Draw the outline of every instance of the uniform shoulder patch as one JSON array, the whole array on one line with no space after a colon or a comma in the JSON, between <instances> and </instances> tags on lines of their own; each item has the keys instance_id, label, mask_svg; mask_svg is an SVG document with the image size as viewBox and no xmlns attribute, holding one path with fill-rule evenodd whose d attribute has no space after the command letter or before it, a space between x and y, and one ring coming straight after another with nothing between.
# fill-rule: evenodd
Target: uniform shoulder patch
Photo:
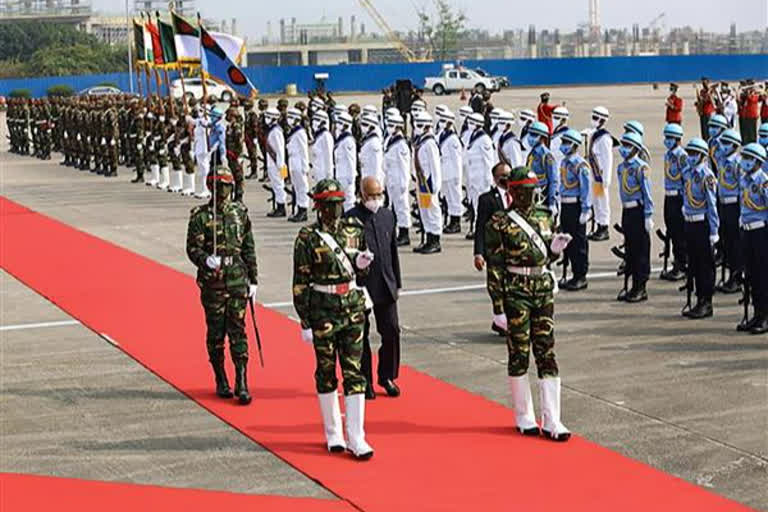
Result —
<instances>
[{"instance_id":1,"label":"uniform shoulder patch","mask_svg":"<svg viewBox=\"0 0 768 512\"><path fill-rule=\"evenodd\" d=\"M346 226L351 227L362 228L365 226L364 225L361 220L356 217L345 217L342 221L343 225Z\"/></svg>"},{"instance_id":2,"label":"uniform shoulder patch","mask_svg":"<svg viewBox=\"0 0 768 512\"><path fill-rule=\"evenodd\" d=\"M717 188L717 181L713 174L707 174L705 178L705 183L707 188L711 191L715 191Z\"/></svg>"}]
</instances>

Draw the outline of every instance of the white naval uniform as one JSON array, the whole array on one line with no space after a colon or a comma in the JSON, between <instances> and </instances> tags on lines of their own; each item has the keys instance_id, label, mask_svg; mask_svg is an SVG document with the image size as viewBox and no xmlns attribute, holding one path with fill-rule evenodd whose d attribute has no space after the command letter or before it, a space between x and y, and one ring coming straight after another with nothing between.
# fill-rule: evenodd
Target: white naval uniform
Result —
<instances>
[{"instance_id":1,"label":"white naval uniform","mask_svg":"<svg viewBox=\"0 0 768 512\"><path fill-rule=\"evenodd\" d=\"M281 169L286 166L285 157L285 140L283 130L279 123L276 122L270 127L267 138L267 144L274 152L274 157L268 149L267 152L267 172L272 190L275 196L276 205L284 205L286 201L286 197L284 177L281 174Z\"/></svg>"},{"instance_id":2,"label":"white naval uniform","mask_svg":"<svg viewBox=\"0 0 768 512\"><path fill-rule=\"evenodd\" d=\"M500 159L498 151L500 146L500 140L503 134L503 130L498 126L494 131L493 129L490 136L495 150L494 153L494 160L493 164L494 166L499 163Z\"/></svg>"},{"instance_id":3,"label":"white naval uniform","mask_svg":"<svg viewBox=\"0 0 768 512\"><path fill-rule=\"evenodd\" d=\"M335 169L336 179L341 185L345 193L344 210L345 212L354 207L356 201L355 190L355 181L357 174L357 153L355 140L351 132L345 131L338 135L335 143L334 150Z\"/></svg>"},{"instance_id":4,"label":"white naval uniform","mask_svg":"<svg viewBox=\"0 0 768 512\"><path fill-rule=\"evenodd\" d=\"M208 137L207 128L211 125L208 121L202 117L198 117L194 122L194 140L192 148L197 165L197 182L196 195L201 197L208 195L206 179L210 171L210 158L208 154Z\"/></svg>"},{"instance_id":5,"label":"white naval uniform","mask_svg":"<svg viewBox=\"0 0 768 512\"><path fill-rule=\"evenodd\" d=\"M365 135L362 140L359 154L361 179L371 176L375 176L380 184L384 185L383 156L383 151L382 140L377 128L374 128Z\"/></svg>"},{"instance_id":6,"label":"white naval uniform","mask_svg":"<svg viewBox=\"0 0 768 512\"><path fill-rule=\"evenodd\" d=\"M442 234L442 219L439 195L442 184L441 159L439 147L433 134L427 133L417 138L414 145L414 163L417 169L420 169L426 188L425 192L431 193L431 202L426 208L419 204L422 222L426 233L439 236ZM418 170L417 171L417 192L423 191L421 186L418 182ZM417 194L418 199L421 194Z\"/></svg>"},{"instance_id":7,"label":"white naval uniform","mask_svg":"<svg viewBox=\"0 0 768 512\"><path fill-rule=\"evenodd\" d=\"M396 218L398 228L409 229L412 224L410 209L410 202L409 189L410 185L411 155L410 149L404 136L399 132L387 138L387 143L384 149L384 168L387 190Z\"/></svg>"},{"instance_id":8,"label":"white naval uniform","mask_svg":"<svg viewBox=\"0 0 768 512\"><path fill-rule=\"evenodd\" d=\"M330 130L323 129L315 133L315 137L310 147L313 180L315 184L324 179L328 179L333 177L333 156L334 142Z\"/></svg>"},{"instance_id":9,"label":"white naval uniform","mask_svg":"<svg viewBox=\"0 0 768 512\"><path fill-rule=\"evenodd\" d=\"M469 200L474 209L476 219L478 208L479 196L490 189L493 182L492 173L492 167L495 159L493 145L491 139L481 126L471 136L467 147L465 151L466 159L466 180Z\"/></svg>"},{"instance_id":10,"label":"white naval uniform","mask_svg":"<svg viewBox=\"0 0 768 512\"><path fill-rule=\"evenodd\" d=\"M309 208L309 198L308 193L309 189L308 178L309 167L308 138L306 130L299 124L291 130L288 136L286 144L286 149L288 157L288 166L295 194L295 200L298 207L305 208Z\"/></svg>"},{"instance_id":11,"label":"white naval uniform","mask_svg":"<svg viewBox=\"0 0 768 512\"><path fill-rule=\"evenodd\" d=\"M607 130L601 129L590 134L591 141L590 146L589 162L592 169L592 179L593 185L602 181L602 191L597 190L593 190L593 201L595 212L595 221L598 225L605 226L610 226L610 203L608 191L613 173L613 138Z\"/></svg>"},{"instance_id":12,"label":"white naval uniform","mask_svg":"<svg viewBox=\"0 0 768 512\"><path fill-rule=\"evenodd\" d=\"M446 200L448 208L448 214L451 216L461 216L463 212L462 200L463 148L458 135L453 129L444 129L440 134L438 139L440 151L440 157L442 176L442 192Z\"/></svg>"},{"instance_id":13,"label":"white naval uniform","mask_svg":"<svg viewBox=\"0 0 768 512\"><path fill-rule=\"evenodd\" d=\"M522 144L520 140L515 135L513 130L509 129L508 131L505 131L499 141L499 152L511 168L514 168L525 165L525 160L523 159Z\"/></svg>"}]
</instances>

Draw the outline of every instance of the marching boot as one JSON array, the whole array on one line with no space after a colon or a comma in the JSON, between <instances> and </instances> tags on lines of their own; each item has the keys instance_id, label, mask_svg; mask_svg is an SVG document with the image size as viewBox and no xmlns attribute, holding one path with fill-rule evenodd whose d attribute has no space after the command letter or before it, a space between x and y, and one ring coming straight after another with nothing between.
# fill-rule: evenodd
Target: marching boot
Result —
<instances>
[{"instance_id":1,"label":"marching boot","mask_svg":"<svg viewBox=\"0 0 768 512\"><path fill-rule=\"evenodd\" d=\"M233 396L228 381L223 358L216 361L212 361L211 364L214 370L216 386L216 395L221 398L232 398Z\"/></svg>"},{"instance_id":2,"label":"marching boot","mask_svg":"<svg viewBox=\"0 0 768 512\"><path fill-rule=\"evenodd\" d=\"M580 291L586 289L588 286L588 284L585 276L574 276L573 278L564 283L561 287L566 290L571 291Z\"/></svg>"},{"instance_id":3,"label":"marching boot","mask_svg":"<svg viewBox=\"0 0 768 512\"><path fill-rule=\"evenodd\" d=\"M110 166L110 169L108 173L104 175L107 177L117 177L118 175L117 166Z\"/></svg>"},{"instance_id":4,"label":"marching boot","mask_svg":"<svg viewBox=\"0 0 768 512\"><path fill-rule=\"evenodd\" d=\"M491 330L498 335L506 338L507 334L508 323L506 315L503 313L499 314L494 314L492 319Z\"/></svg>"},{"instance_id":5,"label":"marching boot","mask_svg":"<svg viewBox=\"0 0 768 512\"><path fill-rule=\"evenodd\" d=\"M762 308L756 311L754 319L754 323L749 330L750 334L756 335L761 334L768 332L768 309Z\"/></svg>"},{"instance_id":6,"label":"marching boot","mask_svg":"<svg viewBox=\"0 0 768 512\"><path fill-rule=\"evenodd\" d=\"M541 433L536 421L528 375L526 374L521 376L512 376L508 377L509 392L510 400L512 407L515 412L516 424L516 428L522 435L529 436L537 436Z\"/></svg>"},{"instance_id":7,"label":"marching boot","mask_svg":"<svg viewBox=\"0 0 768 512\"><path fill-rule=\"evenodd\" d=\"M701 319L713 316L713 308L711 298L705 299L701 298L697 300L697 304L687 313L686 317L693 319Z\"/></svg>"},{"instance_id":8,"label":"marching boot","mask_svg":"<svg viewBox=\"0 0 768 512\"><path fill-rule=\"evenodd\" d=\"M181 193L184 196L190 196L194 194L195 190L194 177L194 173L189 173L183 172L182 179L183 177L183 187Z\"/></svg>"},{"instance_id":9,"label":"marching boot","mask_svg":"<svg viewBox=\"0 0 768 512\"><path fill-rule=\"evenodd\" d=\"M609 233L607 225L598 225L597 229L587 237L591 241L605 241L609 240Z\"/></svg>"},{"instance_id":10,"label":"marching boot","mask_svg":"<svg viewBox=\"0 0 768 512\"><path fill-rule=\"evenodd\" d=\"M204 198L207 191L206 181L206 177L201 175L197 175L199 176L195 180L195 194L194 194L196 198L200 199Z\"/></svg>"},{"instance_id":11,"label":"marching boot","mask_svg":"<svg viewBox=\"0 0 768 512\"><path fill-rule=\"evenodd\" d=\"M402 227L398 229L398 236L396 242L398 247L406 246L410 246L409 229L407 228L402 228Z\"/></svg>"},{"instance_id":12,"label":"marching boot","mask_svg":"<svg viewBox=\"0 0 768 512\"><path fill-rule=\"evenodd\" d=\"M345 395L346 421L346 431L348 442L347 449L357 460L367 460L371 458L374 452L371 446L368 445L365 439L364 425L365 415L365 398L363 394Z\"/></svg>"},{"instance_id":13,"label":"marching boot","mask_svg":"<svg viewBox=\"0 0 768 512\"><path fill-rule=\"evenodd\" d=\"M625 301L629 303L636 303L648 300L648 297L646 287L646 281L635 284L625 298Z\"/></svg>"},{"instance_id":14,"label":"marching boot","mask_svg":"<svg viewBox=\"0 0 768 512\"><path fill-rule=\"evenodd\" d=\"M160 180L156 186L159 190L167 190L169 185L170 179L170 172L169 167L165 166L160 169Z\"/></svg>"},{"instance_id":15,"label":"marching boot","mask_svg":"<svg viewBox=\"0 0 768 512\"><path fill-rule=\"evenodd\" d=\"M367 383L365 393L365 399L368 400L375 400L376 398L376 393L371 383Z\"/></svg>"},{"instance_id":16,"label":"marching boot","mask_svg":"<svg viewBox=\"0 0 768 512\"><path fill-rule=\"evenodd\" d=\"M252 398L248 390L247 379L247 360L241 360L235 362L236 375L234 395L238 400L241 405L247 405L251 403Z\"/></svg>"},{"instance_id":17,"label":"marching boot","mask_svg":"<svg viewBox=\"0 0 768 512\"><path fill-rule=\"evenodd\" d=\"M719 291L725 294L733 294L741 292L742 281L742 277L739 272L735 272L730 275L728 280L721 286L719 287Z\"/></svg>"},{"instance_id":18,"label":"marching boot","mask_svg":"<svg viewBox=\"0 0 768 512\"><path fill-rule=\"evenodd\" d=\"M415 252L419 252L421 254L432 254L441 252L441 248L440 239L439 235L435 235L428 233L426 235L426 241L425 245L420 248L422 249L418 251L414 249Z\"/></svg>"},{"instance_id":19,"label":"marching boot","mask_svg":"<svg viewBox=\"0 0 768 512\"><path fill-rule=\"evenodd\" d=\"M561 442L568 441L571 435L570 431L560 422L561 402L561 379L558 377L547 377L539 380L540 394L540 403L542 416L541 429L545 437L552 440Z\"/></svg>"},{"instance_id":20,"label":"marching boot","mask_svg":"<svg viewBox=\"0 0 768 512\"><path fill-rule=\"evenodd\" d=\"M446 234L457 234L461 232L460 216L455 216L451 215L449 224L444 228L443 233Z\"/></svg>"},{"instance_id":21,"label":"marching boot","mask_svg":"<svg viewBox=\"0 0 768 512\"><path fill-rule=\"evenodd\" d=\"M302 222L306 222L308 218L307 215L307 209L302 207L298 207L296 214L286 220L290 222L298 223Z\"/></svg>"},{"instance_id":22,"label":"marching boot","mask_svg":"<svg viewBox=\"0 0 768 512\"><path fill-rule=\"evenodd\" d=\"M662 278L672 282L676 282L682 280L686 278L686 274L684 266L674 263L672 269L666 274L666 278Z\"/></svg>"},{"instance_id":23,"label":"marching boot","mask_svg":"<svg viewBox=\"0 0 768 512\"><path fill-rule=\"evenodd\" d=\"M281 203L276 203L275 209L267 214L266 216L270 218L275 218L286 217L286 215L285 204Z\"/></svg>"},{"instance_id":24,"label":"marching boot","mask_svg":"<svg viewBox=\"0 0 768 512\"><path fill-rule=\"evenodd\" d=\"M150 167L150 179L146 181L146 185L152 187L157 186L159 179L160 173L159 169L159 165L153 163Z\"/></svg>"},{"instance_id":25,"label":"marching boot","mask_svg":"<svg viewBox=\"0 0 768 512\"><path fill-rule=\"evenodd\" d=\"M475 234L474 235L474 231L470 226L470 228L465 236L465 239L468 240L474 240Z\"/></svg>"},{"instance_id":26,"label":"marching boot","mask_svg":"<svg viewBox=\"0 0 768 512\"><path fill-rule=\"evenodd\" d=\"M144 182L143 173L142 171L137 171L136 174L135 178L131 180L131 183L142 183Z\"/></svg>"},{"instance_id":27,"label":"marching boot","mask_svg":"<svg viewBox=\"0 0 768 512\"><path fill-rule=\"evenodd\" d=\"M178 193L182 191L182 187L183 171L181 170L172 170L170 176L170 181L168 189L168 192L174 193Z\"/></svg>"},{"instance_id":28,"label":"marching boot","mask_svg":"<svg viewBox=\"0 0 768 512\"><path fill-rule=\"evenodd\" d=\"M339 453L343 452L348 448L344 438L341 414L337 393L337 391L326 393L319 393L318 396L324 428L324 431L327 444L327 448L330 453Z\"/></svg>"},{"instance_id":29,"label":"marching boot","mask_svg":"<svg viewBox=\"0 0 768 512\"><path fill-rule=\"evenodd\" d=\"M745 321L740 322L737 326L736 330L739 332L750 332L757 322L757 321L759 319L756 307L753 311L752 317Z\"/></svg>"}]
</instances>

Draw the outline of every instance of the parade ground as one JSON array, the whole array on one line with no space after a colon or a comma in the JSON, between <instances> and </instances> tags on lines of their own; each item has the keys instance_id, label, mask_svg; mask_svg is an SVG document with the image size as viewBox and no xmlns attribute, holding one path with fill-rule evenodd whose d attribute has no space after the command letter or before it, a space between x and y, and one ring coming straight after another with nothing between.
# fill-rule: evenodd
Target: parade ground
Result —
<instances>
[{"instance_id":1,"label":"parade ground","mask_svg":"<svg viewBox=\"0 0 768 512\"><path fill-rule=\"evenodd\" d=\"M32 510L52 509L63 499L89 509L203 509L236 507L263 510L659 511L768 510L768 338L735 332L743 312L738 295L714 295L715 317L694 322L679 315L686 299L678 284L658 280L663 244L654 236L649 301L635 305L615 301L622 284L611 248L622 240L612 229L610 242L590 243L589 289L578 293L561 292L556 296L555 345L562 378L562 421L575 435L567 444L524 438L514 431L514 415L507 405L507 352L505 340L490 331L491 311L483 275L472 268L472 244L461 235L442 236L443 253L425 256L400 248L404 287L399 303L403 342L400 398L388 398L380 388L377 400L367 403L366 434L376 453L368 463L326 452L313 378L313 350L301 341L291 296L293 242L299 227L282 219L266 219L268 194L256 180L247 180L245 198L253 224L259 266L258 319L265 365L262 369L250 327L250 381L253 403L247 408L215 397L205 346L205 326L192 266L184 251L189 210L201 201L131 183L132 171L121 167L116 179L59 166L60 154L47 161L7 153L5 115L0 114L0 474L0 509L23 498ZM650 149L656 226L663 228L663 128L666 85L655 90L649 85L549 89L554 103L567 102L573 128L586 128L592 107L603 104L611 111L610 130L620 136L624 122L634 118L645 125L645 141ZM492 104L508 110L535 109L540 89L515 89L493 95ZM683 84L685 139L700 135L691 84ZM337 103L381 104L379 95L337 95ZM430 112L441 102L455 110L464 102L457 95L426 98ZM621 220L615 180L611 185L612 223Z\"/></svg>"}]
</instances>

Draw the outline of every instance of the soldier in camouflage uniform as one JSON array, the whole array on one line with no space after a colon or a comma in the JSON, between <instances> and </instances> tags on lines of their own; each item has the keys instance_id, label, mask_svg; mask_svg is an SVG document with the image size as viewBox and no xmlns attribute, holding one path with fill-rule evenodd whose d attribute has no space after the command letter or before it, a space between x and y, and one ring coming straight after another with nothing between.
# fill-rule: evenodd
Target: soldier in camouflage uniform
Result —
<instances>
[{"instance_id":1,"label":"soldier in camouflage uniform","mask_svg":"<svg viewBox=\"0 0 768 512\"><path fill-rule=\"evenodd\" d=\"M193 109L192 116L185 112L181 117L179 122L183 124L183 130L180 148L182 162L184 170L182 195L191 196L195 194L195 158L193 149L194 147L194 116L196 116L196 109Z\"/></svg>"},{"instance_id":2,"label":"soldier in camouflage uniform","mask_svg":"<svg viewBox=\"0 0 768 512\"><path fill-rule=\"evenodd\" d=\"M503 286L504 308L508 325L508 370L511 401L515 411L518 430L525 435L539 435L539 427L536 422L528 377L529 355L532 345L539 378L542 415L541 429L546 437L558 441L567 441L571 434L560 421L560 380L554 352L554 298L555 278L546 266L558 258L572 237L566 234L553 234L550 210L535 206L534 196L538 183L537 175L524 166L513 170L507 182L507 196L509 209L494 213L485 228L486 250L490 257L497 258L504 262Z\"/></svg>"},{"instance_id":3,"label":"soldier in camouflage uniform","mask_svg":"<svg viewBox=\"0 0 768 512\"><path fill-rule=\"evenodd\" d=\"M315 383L319 399L328 449L332 452L348 450L358 459L369 459L374 451L365 441L364 422L366 380L361 370L362 343L365 315L365 293L356 285L356 279L365 275L374 255L366 250L362 223L357 218L343 218L344 193L340 184L330 178L317 183L312 195L318 214L318 222L300 229L295 242L293 288L294 305L301 322L303 340L314 345L316 360ZM346 409L348 446L344 438L337 394L336 362L337 357L342 370Z\"/></svg>"},{"instance_id":4,"label":"soldier in camouflage uniform","mask_svg":"<svg viewBox=\"0 0 768 512\"><path fill-rule=\"evenodd\" d=\"M120 139L119 120L117 107L111 100L107 100L106 106L103 115L103 130L102 134L105 142L103 146L103 157L104 175L107 177L115 177L118 175L117 170L119 161L118 146Z\"/></svg>"},{"instance_id":5,"label":"soldier in camouflage uniform","mask_svg":"<svg viewBox=\"0 0 768 512\"><path fill-rule=\"evenodd\" d=\"M247 384L248 347L245 326L246 309L248 301L254 298L257 290L257 263L251 225L247 208L241 203L231 199L234 180L229 170L221 166L216 173L212 172L205 181L211 191L216 184L215 194L209 203L195 207L191 211L187 234L187 252L189 259L198 267L197 282L201 292L201 300L205 313L207 328L206 340L209 358L214 372L217 396L224 398L232 397L224 365L224 353L225 335L229 338L230 352L236 371L234 395L243 406L251 402ZM216 232L216 247L214 247L214 228Z\"/></svg>"},{"instance_id":6,"label":"soldier in camouflage uniform","mask_svg":"<svg viewBox=\"0 0 768 512\"><path fill-rule=\"evenodd\" d=\"M227 159L230 171L232 172L235 182L234 199L241 202L244 194L244 173L242 165L240 161L243 151L243 135L244 137L243 125L237 109L237 103L233 102L226 114L227 127L226 132L226 139Z\"/></svg>"},{"instance_id":7,"label":"soldier in camouflage uniform","mask_svg":"<svg viewBox=\"0 0 768 512\"><path fill-rule=\"evenodd\" d=\"M174 193L180 193L183 187L182 185L183 171L181 156L181 140L183 139L184 129L183 119L180 119L175 116L175 112L169 111L169 116L166 120L166 128L169 135L167 141L167 149L171 167L170 174L170 181L168 191Z\"/></svg>"},{"instance_id":8,"label":"soldier in camouflage uniform","mask_svg":"<svg viewBox=\"0 0 768 512\"><path fill-rule=\"evenodd\" d=\"M253 109L254 105L252 99L245 99L243 104L244 110L244 130L245 144L250 164L250 172L244 179L252 179L257 177L258 163L258 148L259 144L258 139L259 122L258 115Z\"/></svg>"},{"instance_id":9,"label":"soldier in camouflage uniform","mask_svg":"<svg viewBox=\"0 0 768 512\"><path fill-rule=\"evenodd\" d=\"M141 100L132 103L129 119L129 131L128 138L131 149L132 160L136 171L136 176L130 181L133 183L144 183L145 161L145 140L146 136L145 127L145 120Z\"/></svg>"}]
</instances>

